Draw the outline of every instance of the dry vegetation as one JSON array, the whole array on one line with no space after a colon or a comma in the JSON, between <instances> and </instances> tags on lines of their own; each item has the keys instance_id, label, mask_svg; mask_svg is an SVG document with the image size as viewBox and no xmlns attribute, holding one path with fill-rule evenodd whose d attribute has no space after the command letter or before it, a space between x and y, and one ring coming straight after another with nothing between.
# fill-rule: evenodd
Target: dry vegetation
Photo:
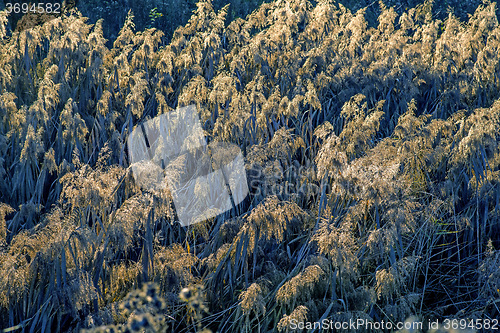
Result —
<instances>
[{"instance_id":1,"label":"dry vegetation","mask_svg":"<svg viewBox=\"0 0 500 333\"><path fill-rule=\"evenodd\" d=\"M201 0L187 25L178 28L167 46L159 30L134 31L133 14L129 14L111 50L106 47L100 21L91 26L77 11L5 38L5 13L0 13L0 328L37 332L117 329L184 332L208 330L224 332L289 331L291 318L306 320L364 318L400 322L413 315L422 318L500 318L500 30L493 3L482 4L465 23L451 14L443 21L432 19L430 2L398 14L391 8L383 8L376 27L368 27L363 8L354 14L334 1L281 0L262 5L245 19L237 19L225 26L226 7L215 13L210 1ZM234 142L242 148L251 195L244 203L228 214L185 228L178 224L171 197L138 188L128 165L127 137L137 124L178 107L195 103L209 142Z\"/></svg>"}]
</instances>

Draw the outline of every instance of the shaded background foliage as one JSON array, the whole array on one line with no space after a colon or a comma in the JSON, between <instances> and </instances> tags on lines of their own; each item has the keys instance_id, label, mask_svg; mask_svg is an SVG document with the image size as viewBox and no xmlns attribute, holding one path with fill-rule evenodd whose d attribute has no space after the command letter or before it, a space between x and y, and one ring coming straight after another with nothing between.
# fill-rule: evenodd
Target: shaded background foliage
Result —
<instances>
[{"instance_id":1,"label":"shaded background foliage","mask_svg":"<svg viewBox=\"0 0 500 333\"><path fill-rule=\"evenodd\" d=\"M136 28L140 30L149 27L154 27L163 31L168 41L177 26L186 24L192 12L196 7L196 1L160 1L152 0L140 2L134 1L124 2L103 0L105 1L87 1L77 4L83 15L90 18L90 23L94 23L100 18L104 19L103 29L104 37L110 40L114 40L129 9L134 11ZM435 2L432 10L434 18L444 19L450 10L462 20L466 20L482 2L478 0L465 1L451 0ZM264 2L271 2L263 0L249 0L227 1L213 0L212 5L217 12L226 4L230 5L226 19L227 24L237 18L244 18ZM378 1L368 0L346 0L340 2L354 12L362 8L366 8L366 19L371 26L376 26L377 18L380 13L380 6ZM393 0L385 0L384 4L389 7L394 7L398 15L409 8L413 8L424 1L412 0L407 1ZM153 9L162 15L152 20L151 14Z\"/></svg>"},{"instance_id":2,"label":"shaded background foliage","mask_svg":"<svg viewBox=\"0 0 500 333\"><path fill-rule=\"evenodd\" d=\"M163 31L168 42L171 38L176 27L186 24L196 6L196 1L190 0L179 0L169 1L163 0L131 1L103 0L75 1L66 1L67 7L77 6L84 16L89 18L89 23L95 24L98 19L103 19L103 35L110 43L115 40L130 9L135 14L134 23L138 31L153 27ZM433 17L443 21L451 10L460 20L466 20L483 1L477 0L466 1L450 0L435 2L432 8ZM271 1L259 0L246 0L228 1L214 0L212 4L216 12L229 3L228 11L225 21L229 23L237 18L244 18L262 4ZM347 0L340 2L353 12L366 7L366 20L370 26L375 26L381 10L379 2L371 0ZM402 1L398 0L384 0L384 6L393 7L398 14L423 3L423 1L415 0ZM318 1L312 1L314 5ZM497 15L500 13L497 7Z\"/></svg>"},{"instance_id":3,"label":"shaded background foliage","mask_svg":"<svg viewBox=\"0 0 500 333\"><path fill-rule=\"evenodd\" d=\"M187 23L176 28L168 43L158 27L147 27L149 11L114 14L109 28L122 16L119 33L108 42L104 19L92 23L77 9L35 28L9 34L5 12L0 12L0 259L0 327L38 331L99 330L107 328L188 331L207 329L218 331L290 330L291 319L315 321L326 318L336 321L355 319L402 321L413 315L426 318L499 318L500 117L500 31L494 3L472 6L475 12L465 21L439 10L426 3L414 7L373 5L353 11L333 1L294 0L264 3L246 17L227 5L218 10L215 2L177 3L187 14L195 8ZM243 150L251 194L243 204L225 215L185 228L180 227L169 191L144 191L135 184L128 161L127 137L137 124L190 103L197 106L208 142L234 142ZM174 167L184 168L180 158Z\"/></svg>"}]
</instances>

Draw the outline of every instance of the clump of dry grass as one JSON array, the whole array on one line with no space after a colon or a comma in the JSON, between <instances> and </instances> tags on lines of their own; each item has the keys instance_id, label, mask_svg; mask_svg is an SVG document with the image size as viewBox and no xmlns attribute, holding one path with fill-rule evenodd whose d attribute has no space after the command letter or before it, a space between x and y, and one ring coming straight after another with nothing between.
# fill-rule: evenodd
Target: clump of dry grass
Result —
<instances>
[{"instance_id":1,"label":"clump of dry grass","mask_svg":"<svg viewBox=\"0 0 500 333\"><path fill-rule=\"evenodd\" d=\"M297 324L297 322L301 322L302 323L307 321L307 318L308 308L302 305L301 305L297 307L289 314L291 315L284 315L279 322L277 328L280 332L293 332L294 330L290 328L292 320L294 320Z\"/></svg>"},{"instance_id":2,"label":"clump of dry grass","mask_svg":"<svg viewBox=\"0 0 500 333\"><path fill-rule=\"evenodd\" d=\"M297 302L303 302L305 301L316 293L321 293L325 287L323 285L325 272L317 265L312 265L307 267L301 272L285 283L281 286L276 294L276 301L281 304L293 308Z\"/></svg>"}]
</instances>

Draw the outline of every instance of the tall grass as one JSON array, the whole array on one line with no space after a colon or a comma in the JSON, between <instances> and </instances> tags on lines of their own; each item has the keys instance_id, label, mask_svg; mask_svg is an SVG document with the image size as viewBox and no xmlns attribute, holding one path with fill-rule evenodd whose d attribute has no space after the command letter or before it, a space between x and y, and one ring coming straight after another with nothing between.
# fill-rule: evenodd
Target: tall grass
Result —
<instances>
[{"instance_id":1,"label":"tall grass","mask_svg":"<svg viewBox=\"0 0 500 333\"><path fill-rule=\"evenodd\" d=\"M178 28L167 45L162 32L153 28L136 32L133 13L129 13L112 47L107 47L100 21L90 26L77 10L33 28L6 36L6 14L0 12L0 328L35 332L119 329L227 332L289 330L292 320L346 320L359 318L397 322L415 316L422 320L452 318L499 318L500 186L500 31L494 3L481 4L465 23L451 13L444 22L433 18L430 1L397 15L395 9L382 6L377 26L371 27L365 19L366 7L354 13L336 2L299 0L266 2L246 18L225 23L228 6L215 13L211 1L201 0L187 24ZM243 150L250 194L234 211L188 227L180 227L170 193L143 190L134 180L128 161L127 137L138 124L176 108L195 104L208 142L233 142Z\"/></svg>"}]
</instances>

